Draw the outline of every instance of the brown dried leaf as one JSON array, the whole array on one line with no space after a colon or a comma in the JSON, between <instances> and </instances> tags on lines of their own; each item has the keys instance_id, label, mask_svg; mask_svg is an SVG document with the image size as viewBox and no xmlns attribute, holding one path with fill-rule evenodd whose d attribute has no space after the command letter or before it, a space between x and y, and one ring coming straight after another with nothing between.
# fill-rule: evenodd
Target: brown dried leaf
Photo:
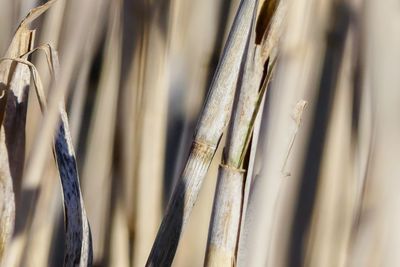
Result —
<instances>
[{"instance_id":1,"label":"brown dried leaf","mask_svg":"<svg viewBox=\"0 0 400 267\"><path fill-rule=\"evenodd\" d=\"M0 256L1 258L5 247L10 238L13 231L15 219L15 201L14 190L18 190L21 180L25 156L25 128L29 86L31 77L30 71L28 66L15 61L5 60L0 63L0 170L0 191L1 196L0 205ZM27 53L33 47L35 32L29 29L28 25L50 7L57 0L51 0L44 5L31 10L25 18L20 24L8 49L5 55L6 58L18 58Z\"/></svg>"}]
</instances>

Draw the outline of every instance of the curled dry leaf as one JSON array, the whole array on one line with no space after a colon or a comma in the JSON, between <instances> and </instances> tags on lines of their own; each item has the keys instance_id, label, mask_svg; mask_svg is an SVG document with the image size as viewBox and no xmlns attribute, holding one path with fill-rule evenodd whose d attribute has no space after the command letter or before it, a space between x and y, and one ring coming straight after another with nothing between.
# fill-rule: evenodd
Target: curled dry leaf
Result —
<instances>
[{"instance_id":1,"label":"curled dry leaf","mask_svg":"<svg viewBox=\"0 0 400 267\"><path fill-rule=\"evenodd\" d=\"M0 65L0 175L0 258L2 258L4 250L13 232L15 220L15 196L14 191L18 189L21 181L25 155L25 128L29 86L31 77L29 67L23 64L17 62L7 61L2 61ZM33 47L35 32L29 29L28 25L35 19L48 9L56 0L51 0L44 5L34 9L23 19L19 26L5 55L8 58L16 58L26 53Z\"/></svg>"},{"instance_id":2,"label":"curled dry leaf","mask_svg":"<svg viewBox=\"0 0 400 267\"><path fill-rule=\"evenodd\" d=\"M61 181L62 186L65 216L65 233L66 237L65 246L64 266L78 266L82 267L91 266L93 257L91 232L84 205L79 180L76 159L69 128L68 120L63 101L59 105L59 110L60 122L54 140L54 145L53 149ZM48 45L42 47L47 56L47 60L50 64L50 70L54 77L54 81L58 79L59 67L58 55L55 49ZM46 101L42 92L39 89L37 94L41 105L42 111L46 112Z\"/></svg>"},{"instance_id":3,"label":"curled dry leaf","mask_svg":"<svg viewBox=\"0 0 400 267\"><path fill-rule=\"evenodd\" d=\"M61 103L59 108L61 119L59 127L55 138L54 147L54 151L61 180L64 198L65 220L66 245L65 249L64 266L77 266L84 267L92 265L92 243L89 223L86 214L80 188L76 160L69 129L67 115Z\"/></svg>"},{"instance_id":4,"label":"curled dry leaf","mask_svg":"<svg viewBox=\"0 0 400 267\"><path fill-rule=\"evenodd\" d=\"M1 206L0 235L0 253L2 253L5 245L12 233L14 224L15 208L13 185L13 180L20 179L24 165L25 151L25 128L28 91L32 73L34 82L42 111L46 111L46 100L37 70L27 59L28 55L38 49L32 49L34 32L28 29L28 24L38 17L50 7L56 0L52 0L39 7L32 9L21 23L7 52L4 59L0 63L0 88L1 92L0 103L0 119L2 123L0 139L0 190L0 194L2 198ZM92 247L90 229L80 190L75 154L72 145L66 112L62 102L59 106L60 123L54 139L54 153L61 180L64 197L66 244L64 266L92 266ZM59 66L57 52L49 46L38 47L46 52L48 62L51 66L51 72L56 80Z\"/></svg>"},{"instance_id":5,"label":"curled dry leaf","mask_svg":"<svg viewBox=\"0 0 400 267\"><path fill-rule=\"evenodd\" d=\"M0 64L0 146L0 189L1 193L0 206L0 257L2 257L5 247L11 236L13 231L15 218L15 202L14 187L13 183L19 187L24 166L25 150L25 127L28 95L30 79L31 78L29 68L25 65L10 61L2 61ZM29 51L33 44L35 32L28 29L26 23L21 23L7 51L5 56L13 58L21 55Z\"/></svg>"}]
</instances>

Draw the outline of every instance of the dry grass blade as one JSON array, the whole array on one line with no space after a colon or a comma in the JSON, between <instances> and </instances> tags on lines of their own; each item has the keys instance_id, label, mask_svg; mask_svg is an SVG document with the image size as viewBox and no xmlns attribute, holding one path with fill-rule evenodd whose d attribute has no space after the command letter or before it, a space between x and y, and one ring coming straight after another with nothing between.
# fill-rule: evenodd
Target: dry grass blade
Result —
<instances>
[{"instance_id":1,"label":"dry grass blade","mask_svg":"<svg viewBox=\"0 0 400 267\"><path fill-rule=\"evenodd\" d=\"M163 89L168 100L168 105L164 112L167 122L161 126L166 129L165 148L165 154L162 158L164 167L162 201L163 207L167 205L175 184L181 174L191 143L196 126L196 122L203 106L209 84L218 62L221 50L225 40L225 32L228 32L240 1L236 0L201 0L189 1L175 0L170 3L168 15L169 19L169 25L166 56L167 60L165 67L169 80L163 84L168 86L168 90ZM204 252L206 247L210 210L212 206L212 198L209 192L214 192L217 167L217 162L211 164L206 176L191 216L181 237L173 263L177 266L201 266L204 262ZM160 209L159 218L156 222L154 234L142 234L151 238L150 245L145 250L145 260L140 266L144 264L147 259L149 250L152 245L163 214ZM150 48L150 52L153 56L157 56L154 49ZM145 183L154 188L144 176ZM214 157L220 158L218 150ZM147 222L147 212L143 221ZM129 166L132 161L126 158ZM146 191L146 202L149 203ZM149 128L145 133L152 132ZM161 94L157 93L159 98Z\"/></svg>"},{"instance_id":2,"label":"dry grass blade","mask_svg":"<svg viewBox=\"0 0 400 267\"><path fill-rule=\"evenodd\" d=\"M16 117L12 119L18 121L19 126L13 125L16 134L23 134L18 138L20 148L13 148L13 153L18 154L18 158L23 161L19 165L19 173L23 169L23 165L25 140L24 132L27 100L27 86L29 85L30 77L29 64L19 64L18 60L3 60L0 65L0 81L2 85L0 89L0 115L0 122L3 122L4 112L9 113L5 116L22 116L19 118ZM17 59L21 57L26 58L27 54L31 49L33 45L33 32L28 28L29 24L49 8L56 0L51 0L45 4L36 8L32 9L19 25L14 38L4 58ZM11 106L16 110L17 105L12 102L9 104L6 102L11 91L13 93L18 105L18 110L21 114L17 115L17 114L12 115L12 110L6 111L6 104ZM12 84L12 76L16 71L21 72L23 69L24 75L18 74L18 81ZM8 88L10 85L20 87L19 89ZM11 97L10 101L15 101ZM18 137L14 134L14 139ZM2 155L6 155L5 153L1 153Z\"/></svg>"},{"instance_id":3,"label":"dry grass blade","mask_svg":"<svg viewBox=\"0 0 400 267\"><path fill-rule=\"evenodd\" d=\"M1 205L0 238L0 254L3 254L3 249L12 233L14 223L15 209L13 181L20 181L22 174L21 170L23 169L25 152L24 145L25 131L24 129L25 125L27 101L27 92L29 85L30 76L29 69L26 73L26 66L22 66L18 64L14 73L14 77L19 80L12 80L5 94L8 94L5 107L6 111L3 125L1 126L0 147L0 175L2 195Z\"/></svg>"},{"instance_id":4,"label":"dry grass blade","mask_svg":"<svg viewBox=\"0 0 400 267\"><path fill-rule=\"evenodd\" d=\"M76 161L69 129L67 116L63 106L60 103L60 108L61 122L55 140L54 149L63 189L65 214L66 246L64 261L64 266L76 266L77 264L81 267L92 266L92 243L89 223L86 214L80 189Z\"/></svg>"},{"instance_id":5,"label":"dry grass blade","mask_svg":"<svg viewBox=\"0 0 400 267\"><path fill-rule=\"evenodd\" d=\"M25 150L25 127L27 107L28 94L30 79L30 73L29 68L25 65L10 61L2 61L0 64L0 122L1 126L0 133L0 181L1 185L0 222L0 257L2 257L3 251L13 232L15 216L15 199L13 182L19 187L22 176L22 171L24 166ZM17 30L11 44L6 53L5 57L17 57L29 51L33 45L34 37L34 31L29 30L27 26L30 17L28 16L20 25Z\"/></svg>"},{"instance_id":6,"label":"dry grass blade","mask_svg":"<svg viewBox=\"0 0 400 267\"><path fill-rule=\"evenodd\" d=\"M59 112L61 119L60 125L54 140L54 152L60 175L64 196L64 200L66 231L66 252L64 260L64 266L75 266L77 263L80 266L91 266L92 262L92 250L90 230L84 207L80 189L75 156L71 140L66 113L64 109L64 104L60 104L59 108ZM20 64L25 68L28 75L28 81L25 76L20 78L28 87L30 78L30 69L32 72L36 89L42 111L46 110L46 103L44 94L40 79L36 69L31 63L25 60L17 58L21 55L25 57L37 49L29 50L33 44L29 43L29 47L17 54L8 53L6 60L2 60L3 65L8 61ZM21 24L17 33L21 32L21 29L31 32L27 30L26 25L45 11L53 1L50 2L38 8L33 9ZM59 67L57 53L50 47L43 47L47 55L48 63L50 63L53 76L56 80ZM23 242L17 249L15 262L21 260L21 249L24 247ZM25 100L25 117L26 115L27 102ZM22 94L21 92L16 92L16 96L22 98L17 93ZM6 114L6 120L9 113L7 109ZM10 91L14 93L13 86ZM28 92L24 92L26 98ZM18 119L24 123L26 121ZM21 126L25 127L25 123ZM24 159L24 155L20 158ZM19 167L23 169L23 165Z\"/></svg>"},{"instance_id":7,"label":"dry grass blade","mask_svg":"<svg viewBox=\"0 0 400 267\"><path fill-rule=\"evenodd\" d=\"M92 242L90 228L84 205L80 187L76 160L69 127L67 115L65 111L64 103L59 103L60 124L54 140L54 152L62 185L64 199L65 219L65 225L66 243L64 261L64 266L76 266L78 263L80 267L92 266L93 253L92 250ZM50 60L53 74L55 79L58 77L59 67L57 52L50 48ZM42 99L40 102L44 102Z\"/></svg>"},{"instance_id":8,"label":"dry grass blade","mask_svg":"<svg viewBox=\"0 0 400 267\"><path fill-rule=\"evenodd\" d=\"M287 253L287 247L290 242L288 235L290 224L285 223L291 219L295 193L293 184L299 180L300 168L303 160L304 138L296 138L296 145L293 145L294 134L298 129L298 122L291 117L293 109L301 98L310 102L310 96L315 95L324 43L327 10L328 3L304 1L279 1L287 6L287 13L285 21L285 32L279 47L280 60L270 96L269 105L263 118L263 132L260 138L264 144L258 161L259 171L252 176L259 177L254 179L249 203L244 224L245 235L241 237L239 263L248 266L286 266L290 257ZM290 180L282 173L282 169L291 173ZM279 4L275 12L279 11Z\"/></svg>"},{"instance_id":9,"label":"dry grass blade","mask_svg":"<svg viewBox=\"0 0 400 267\"><path fill-rule=\"evenodd\" d=\"M353 235L351 257L348 266L398 266L400 262L400 255L396 249L400 241L397 226L400 220L399 213L399 166L398 162L399 154L399 145L398 138L400 131L400 126L398 118L400 93L399 89L400 77L397 72L399 65L398 59L400 54L397 48L400 44L399 25L399 15L396 11L397 1L388 0L381 3L365 0L363 8L364 16L362 20L362 38L364 49L360 49L365 62L364 71L366 86L362 89L368 92L369 96L362 99L364 111L360 114L364 125L369 119L371 124L371 147L365 175L365 182L359 216ZM360 139L368 138L368 128L366 124L360 131ZM365 145L360 141L360 145ZM367 147L364 151L368 151Z\"/></svg>"},{"instance_id":10,"label":"dry grass blade","mask_svg":"<svg viewBox=\"0 0 400 267\"><path fill-rule=\"evenodd\" d=\"M240 221L242 195L243 191L243 183L245 171L221 164L219 170L213 209L212 218L210 223L209 236L207 247L205 262L204 266L235 266L236 260L236 247Z\"/></svg>"},{"instance_id":11,"label":"dry grass blade","mask_svg":"<svg viewBox=\"0 0 400 267\"><path fill-rule=\"evenodd\" d=\"M150 4L145 1L138 1L136 10L132 15L137 19L140 15L140 7L152 9L143 21L134 22L139 33L135 41L136 45L131 63L131 75L132 82L126 83L128 91L123 92L131 95L129 99L123 99L122 106L129 105L129 110L125 110L122 119L126 118L122 124L126 137L132 138L132 146L128 146L126 152L132 151L132 161L127 158L126 162L130 169L123 167L128 171L133 171L130 177L126 176L127 194L127 205L131 228L131 235L133 239L132 252L132 266L143 266L146 262L162 217L162 192L166 133L167 125L169 82L167 65L169 61L168 54L170 23L168 19L170 13L169 8L173 6L174 0L161 5L161 1L154 1ZM124 139L129 142L129 138Z\"/></svg>"},{"instance_id":12,"label":"dry grass blade","mask_svg":"<svg viewBox=\"0 0 400 267\"><path fill-rule=\"evenodd\" d=\"M66 48L63 55L63 70L60 74L60 78L53 83L52 87L58 90L51 90L51 94L49 98L48 107L43 119L41 126L38 130L30 155L28 163L25 169L25 178L23 182L23 189L33 194L25 194L25 201L20 210L22 217L29 218L20 220L22 230L20 230L13 240L13 247L10 251L9 259L7 266L20 265L18 262L22 258L23 250L29 237L29 219L32 215L36 204L35 198L36 198L48 154L49 145L54 142L54 135L58 127L60 116L59 106L68 90L72 75L75 60L79 58L81 40L86 40L85 35L91 24L89 22L90 16L81 16L81 14L88 10L91 1L79 2L81 8L76 12L80 15L74 15L77 17L76 22L80 27L75 28L70 38L66 40ZM36 16L39 13L36 11L32 13ZM47 3L45 6L48 7Z\"/></svg>"},{"instance_id":13,"label":"dry grass blade","mask_svg":"<svg viewBox=\"0 0 400 267\"><path fill-rule=\"evenodd\" d=\"M228 122L234 96L235 84L237 80L242 59L249 33L255 5L255 0L244 0L241 3L229 36L220 62L214 77L208 97L199 122L192 146L185 168L177 185L168 206L166 214L160 227L154 244L146 265L150 266L171 265L182 230L186 223L195 202L202 183L215 152L224 129Z\"/></svg>"},{"instance_id":14,"label":"dry grass blade","mask_svg":"<svg viewBox=\"0 0 400 267\"><path fill-rule=\"evenodd\" d=\"M79 261L79 266L84 267L92 265L92 243L89 223L86 214L79 183L79 177L77 169L77 165L69 128L68 120L63 103L60 103L59 107L60 119L60 124L54 140L54 152L62 185L64 199L65 219L65 225L66 243L64 261L64 266L75 266ZM49 46L42 46L46 54L51 67L50 69L55 79L57 79L59 70L58 56L56 51ZM39 101L43 110L45 110L45 99L43 99L43 93L38 93Z\"/></svg>"},{"instance_id":15,"label":"dry grass blade","mask_svg":"<svg viewBox=\"0 0 400 267\"><path fill-rule=\"evenodd\" d=\"M31 9L26 16L22 21L20 25L20 27L22 27L26 26L32 22L40 16L50 8L57 0L49 0L44 4L35 8Z\"/></svg>"},{"instance_id":16,"label":"dry grass blade","mask_svg":"<svg viewBox=\"0 0 400 267\"><path fill-rule=\"evenodd\" d=\"M399 67L400 17L395 0L383 0L383 4L364 0L85 0L0 0L0 267L39 266L119 266L177 266L361 266L400 265L398 225L400 204L398 166L400 123L395 119L400 110Z\"/></svg>"},{"instance_id":17,"label":"dry grass blade","mask_svg":"<svg viewBox=\"0 0 400 267\"><path fill-rule=\"evenodd\" d=\"M244 179L245 172L241 167L241 157L245 145L248 132L251 132L250 127L250 123L257 99L259 86L262 75L261 71L257 84L257 77L254 72L254 48L255 50L254 18L255 12L253 18L253 26L251 29L251 38L249 38L245 55L245 64L244 68L243 79L237 91L232 113L231 123L229 128L227 142L218 174L217 186L215 192L212 215L210 223L209 233L205 261L205 266L234 266L236 261L236 246L239 229Z\"/></svg>"},{"instance_id":18,"label":"dry grass blade","mask_svg":"<svg viewBox=\"0 0 400 267\"><path fill-rule=\"evenodd\" d=\"M272 23L276 20L282 21L283 13L268 13L260 12L260 19L269 16L269 22L261 33L264 38L262 45L256 45L257 39L256 33L252 31L252 37L249 43L244 70L242 83L241 83L233 109L231 123L229 130L227 144L225 148L225 152L219 172L217 188L215 193L215 197L212 218L210 224L208 245L206 255L206 266L233 266L236 261L236 253L238 240L243 199L244 174L243 165L244 158L253 129L254 123L256 117L269 82L275 65L276 55L273 50L278 44L282 27L282 23ZM263 69L265 65L268 70L264 78ZM270 66L267 65L269 61L270 59ZM275 1L276 5L280 1ZM275 8L274 11L279 9Z\"/></svg>"},{"instance_id":19,"label":"dry grass blade","mask_svg":"<svg viewBox=\"0 0 400 267\"><path fill-rule=\"evenodd\" d=\"M64 266L74 266L78 261L80 266L91 266L92 262L92 246L90 229L85 210L80 189L76 160L69 129L67 116L65 111L64 104L60 103L59 109L60 119L60 125L54 140L54 152L62 185L64 198L65 220L66 242L66 249L64 262ZM39 101L42 111L46 112L46 102L41 82L37 71L34 65L27 61L19 59L5 59L14 61L25 65L31 69L33 78ZM51 67L52 74L56 79L59 67L57 52L49 46L43 47L38 48L44 48ZM36 51L37 48L30 51L29 53Z\"/></svg>"},{"instance_id":20,"label":"dry grass blade","mask_svg":"<svg viewBox=\"0 0 400 267\"><path fill-rule=\"evenodd\" d=\"M41 179L41 175L45 166L47 153L46 150L52 142L59 118L59 104L68 92L75 65L75 60L80 56L81 40L85 40L86 35L88 28L91 24L88 23L89 17L83 15L91 1L80 2L82 7L76 11L80 14L75 16L77 17L76 23L80 22L81 27L76 27L68 40L65 40L66 44L66 48L62 58L63 65L62 66L63 71L60 73L60 77L56 82L52 84L52 88L57 88L57 90L52 90L49 96L48 107L41 124L40 128L36 134L32 147L32 152L25 170L25 174L24 185L27 190L37 187Z\"/></svg>"},{"instance_id":21,"label":"dry grass blade","mask_svg":"<svg viewBox=\"0 0 400 267\"><path fill-rule=\"evenodd\" d=\"M104 62L95 105L92 119L90 127L89 138L85 163L83 171L83 190L88 210L88 215L92 222L93 242L97 245L94 249L94 261L97 265L105 259L104 250L107 245L108 219L110 210L111 188L112 186L110 176L112 173L112 163L115 128L115 124L117 113L117 108L119 81L121 58L121 9L122 1L116 0L110 3L110 14L113 14L108 24L107 40L104 52ZM96 177L96 184L92 182L93 177Z\"/></svg>"},{"instance_id":22,"label":"dry grass blade","mask_svg":"<svg viewBox=\"0 0 400 267\"><path fill-rule=\"evenodd\" d=\"M250 43L243 75L243 80L239 90L237 102L233 111L229 137L227 142L225 163L240 168L243 164L244 158L249 144L255 120L261 105L262 100L271 78L275 66L277 55L277 48L283 28L283 24L286 13L286 0L275 0L273 1L263 1L262 6L257 18L254 35Z\"/></svg>"},{"instance_id":23,"label":"dry grass blade","mask_svg":"<svg viewBox=\"0 0 400 267\"><path fill-rule=\"evenodd\" d=\"M267 87L267 82L262 88L260 94L258 91L263 72L254 72L254 62L246 65L251 68L245 70L244 81L240 90L238 103L234 108L233 119L222 164L219 170L218 182L215 194L214 205L212 217L210 224L208 246L206 254L206 266L235 265L237 244L239 235L241 214L243 202L243 192L245 181L245 170L241 169L253 129L255 119L257 115L263 97ZM249 54L249 59L254 59L253 54ZM229 224L225 223L229 220Z\"/></svg>"},{"instance_id":24,"label":"dry grass blade","mask_svg":"<svg viewBox=\"0 0 400 267\"><path fill-rule=\"evenodd\" d=\"M83 113L85 109L85 103L87 96L90 79L90 68L97 49L100 44L102 35L100 34L103 26L102 23L104 17L107 13L105 11L109 1L102 0L100 1L95 1L96 7L94 10L90 10L92 17L92 28L88 31L87 40L82 44L83 58L76 59L76 63L79 67L79 71L76 84L72 93L69 119L73 141L75 145L77 144L79 135L82 128L81 124L83 120Z\"/></svg>"}]
</instances>

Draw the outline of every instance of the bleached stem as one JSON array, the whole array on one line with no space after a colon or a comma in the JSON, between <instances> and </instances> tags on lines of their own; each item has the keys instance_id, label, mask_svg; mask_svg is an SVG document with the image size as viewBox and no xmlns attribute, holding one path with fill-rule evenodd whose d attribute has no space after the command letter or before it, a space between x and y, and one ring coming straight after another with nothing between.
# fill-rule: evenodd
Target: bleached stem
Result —
<instances>
[{"instance_id":1,"label":"bleached stem","mask_svg":"<svg viewBox=\"0 0 400 267\"><path fill-rule=\"evenodd\" d=\"M214 155L223 131L227 124L231 111L234 94L235 86L238 76L246 43L248 38L256 0L242 0L230 33L220 62L214 77L206 103L202 112L194 138L190 154L183 172L176 186L154 244L148 259L146 266L168 266L172 263L181 234L197 198L202 183Z\"/></svg>"}]
</instances>

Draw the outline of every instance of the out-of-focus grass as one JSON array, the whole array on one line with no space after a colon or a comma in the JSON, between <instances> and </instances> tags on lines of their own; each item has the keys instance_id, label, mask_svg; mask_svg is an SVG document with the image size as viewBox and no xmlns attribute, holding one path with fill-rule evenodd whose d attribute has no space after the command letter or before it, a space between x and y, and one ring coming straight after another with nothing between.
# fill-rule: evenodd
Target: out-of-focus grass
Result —
<instances>
[{"instance_id":1,"label":"out-of-focus grass","mask_svg":"<svg viewBox=\"0 0 400 267\"><path fill-rule=\"evenodd\" d=\"M78 234L71 239L64 225L71 225L74 219L83 229L82 212L85 205L92 231L94 266L143 266L148 258L166 207L175 186L182 186L179 179L191 147L191 141L213 77L236 12L241 1L217 0L57 0L49 10L17 33L18 25L31 8L53 1L37 0L0 0L0 123L0 237L3 266L62 266L71 240L82 247L83 234ZM190 203L196 204L179 241L173 266L203 266L218 163L248 170L244 176L240 216L240 233L234 233L238 241L233 262L239 266L398 266L400 261L396 249L400 241L397 231L399 202L397 168L399 127L397 117L399 104L398 89L399 27L396 1L338 0L259 0L256 25L247 49L265 47L265 53L245 54L255 59L256 78L260 79L266 75L265 61L271 54L278 55L271 81L257 117L254 135L240 118L245 113L234 100L232 116L229 98L239 100L239 89L252 84L243 71L238 74L238 86L226 75L219 82L226 86L207 118L219 117L232 120L229 135L224 127L218 130L212 143L215 154L198 199L178 198L177 207ZM56 181L71 178L63 171L70 158L51 149L56 133L60 134L60 102L65 102L72 138L64 134L65 144L73 144L81 180L83 201L80 205L72 206L64 184ZM60 57L59 75L55 81L44 54L36 52L21 58L29 50L50 42ZM244 148L242 142L237 142L240 152L239 165L235 165L235 135L241 127L247 129ZM34 86L38 79L42 81L47 107L42 114ZM224 70L235 77L235 70L249 65L236 59ZM201 131L202 137L215 133L211 127ZM34 80L30 68L26 64L33 64L38 70ZM272 15L283 11L285 15L279 21ZM300 103L307 103L307 108L298 115ZM261 31L270 33L269 38L262 39ZM59 173L55 167L54 155L58 160ZM225 115L219 109L225 103ZM218 197L230 192L216 192Z\"/></svg>"}]
</instances>

